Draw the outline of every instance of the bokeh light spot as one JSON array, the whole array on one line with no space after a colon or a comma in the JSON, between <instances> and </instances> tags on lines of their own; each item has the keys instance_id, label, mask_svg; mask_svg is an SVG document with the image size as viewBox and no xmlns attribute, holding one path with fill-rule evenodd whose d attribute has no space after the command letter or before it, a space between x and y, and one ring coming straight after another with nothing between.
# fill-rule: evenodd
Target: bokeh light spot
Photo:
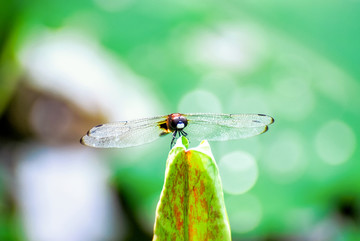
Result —
<instances>
[{"instance_id":1,"label":"bokeh light spot","mask_svg":"<svg viewBox=\"0 0 360 241\"><path fill-rule=\"evenodd\" d=\"M352 129L345 123L341 121L337 120L332 120L322 126L316 135L315 140L315 145L316 151L319 156L322 160L328 164L333 165L337 165L342 163L348 160L353 153L356 146L356 142L355 135Z\"/></svg>"},{"instance_id":2,"label":"bokeh light spot","mask_svg":"<svg viewBox=\"0 0 360 241\"><path fill-rule=\"evenodd\" d=\"M219 98L213 94L207 91L201 90L196 90L186 94L180 101L178 106L178 110L183 113L196 112L222 113L222 111L221 104Z\"/></svg>"},{"instance_id":3,"label":"bokeh light spot","mask_svg":"<svg viewBox=\"0 0 360 241\"><path fill-rule=\"evenodd\" d=\"M268 146L269 149L263 159L266 170L272 178L279 182L290 182L295 180L300 177L304 170L307 164L306 158L304 156L304 151L303 142L300 136L297 132L291 131L283 131L278 135L273 137L274 139Z\"/></svg>"},{"instance_id":4,"label":"bokeh light spot","mask_svg":"<svg viewBox=\"0 0 360 241\"><path fill-rule=\"evenodd\" d=\"M258 176L258 168L255 160L253 156L245 152L240 151L236 151L231 153L224 156L220 161L219 165L219 169L223 186L224 191L228 193L235 194L239 194L244 193L251 189L255 184L257 180Z\"/></svg>"},{"instance_id":5,"label":"bokeh light spot","mask_svg":"<svg viewBox=\"0 0 360 241\"><path fill-rule=\"evenodd\" d=\"M305 79L301 77L297 76L286 76L281 78L277 79L274 85L274 95L268 100L272 100L277 112L281 114L285 118L289 120L294 121L300 120L305 118L311 113L314 108L315 104L315 100L314 95L310 87L310 83Z\"/></svg>"},{"instance_id":6,"label":"bokeh light spot","mask_svg":"<svg viewBox=\"0 0 360 241\"><path fill-rule=\"evenodd\" d=\"M352 81L342 71L337 69L337 67L327 65L323 66L324 70L321 72L321 76L317 77L317 81L315 82L315 86L325 95L330 99L335 101L340 104L344 104L348 103L349 99L349 95L351 87L348 85ZM354 87L356 86L351 86ZM358 85L357 88L358 90Z\"/></svg>"},{"instance_id":7,"label":"bokeh light spot","mask_svg":"<svg viewBox=\"0 0 360 241\"><path fill-rule=\"evenodd\" d=\"M262 218L262 209L260 201L254 196L249 194L243 195L236 195L227 197L225 200L226 205L229 219L232 232L239 233L244 233L248 232L252 230L258 226Z\"/></svg>"},{"instance_id":8,"label":"bokeh light spot","mask_svg":"<svg viewBox=\"0 0 360 241\"><path fill-rule=\"evenodd\" d=\"M256 67L263 61L266 50L263 36L257 31L255 26L238 25L234 23L224 23L218 26L215 26L216 31L212 31L204 29L198 30L186 43L186 52L185 50L187 61L192 66L197 67L201 66L207 68L220 69L237 72L244 72L252 70Z\"/></svg>"},{"instance_id":9,"label":"bokeh light spot","mask_svg":"<svg viewBox=\"0 0 360 241\"><path fill-rule=\"evenodd\" d=\"M239 110L244 113L252 113L255 111L259 113L270 113L267 95L267 92L263 90L256 86L252 86L250 87L245 87L234 89L231 94L228 94L228 102L227 106L231 113L231 110Z\"/></svg>"}]
</instances>

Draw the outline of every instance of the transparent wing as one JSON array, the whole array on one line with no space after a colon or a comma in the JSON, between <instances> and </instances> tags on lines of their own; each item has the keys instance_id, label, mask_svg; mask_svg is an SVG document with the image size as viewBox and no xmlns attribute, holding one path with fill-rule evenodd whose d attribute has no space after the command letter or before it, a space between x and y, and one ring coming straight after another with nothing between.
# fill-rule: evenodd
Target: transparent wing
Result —
<instances>
[{"instance_id":1,"label":"transparent wing","mask_svg":"<svg viewBox=\"0 0 360 241\"><path fill-rule=\"evenodd\" d=\"M129 121L123 121L111 123L104 124L94 127L88 131L87 135L83 136L81 140L81 143L88 146L103 148L121 148L141 145L147 143L151 142L159 138L161 134L164 130L159 127L158 122L166 120L167 116L156 116L158 117L147 118Z\"/></svg>"},{"instance_id":2,"label":"transparent wing","mask_svg":"<svg viewBox=\"0 0 360 241\"><path fill-rule=\"evenodd\" d=\"M215 114L200 113L196 114L183 114L188 120L188 126L184 130L188 135L189 139L216 141L221 141L245 138L257 135L263 133L268 130L268 125L274 122L273 118L269 116L261 114Z\"/></svg>"}]
</instances>

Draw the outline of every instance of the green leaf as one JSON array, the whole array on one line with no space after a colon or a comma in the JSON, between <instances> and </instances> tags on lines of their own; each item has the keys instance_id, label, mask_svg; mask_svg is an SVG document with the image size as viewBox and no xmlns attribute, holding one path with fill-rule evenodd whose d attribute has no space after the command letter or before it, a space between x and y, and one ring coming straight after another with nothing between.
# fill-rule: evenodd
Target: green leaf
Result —
<instances>
[{"instance_id":1,"label":"green leaf","mask_svg":"<svg viewBox=\"0 0 360 241\"><path fill-rule=\"evenodd\" d=\"M207 141L202 141L200 145L196 148L187 150L188 146L188 140L184 137L178 139L176 144L170 152L167 161L166 166L165 181L159 202L157 207L153 240L190 240L194 241L201 240L231 240L230 227L225 207L221 183L217 166L212 154L210 147Z\"/></svg>"}]
</instances>

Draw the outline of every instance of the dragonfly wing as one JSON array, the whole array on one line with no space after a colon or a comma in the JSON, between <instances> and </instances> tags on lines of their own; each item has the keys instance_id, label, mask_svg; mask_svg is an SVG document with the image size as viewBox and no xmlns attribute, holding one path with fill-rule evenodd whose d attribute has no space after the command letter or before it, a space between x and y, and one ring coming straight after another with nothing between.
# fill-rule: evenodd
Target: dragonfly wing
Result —
<instances>
[{"instance_id":1,"label":"dragonfly wing","mask_svg":"<svg viewBox=\"0 0 360 241\"><path fill-rule=\"evenodd\" d=\"M245 138L257 135L267 131L269 125L274 121L272 117L260 114L184 114L188 119L188 126L183 130L188 133L189 139L193 139L200 140L206 139L210 141L221 141Z\"/></svg>"},{"instance_id":2,"label":"dragonfly wing","mask_svg":"<svg viewBox=\"0 0 360 241\"><path fill-rule=\"evenodd\" d=\"M159 122L163 122L167 116L159 116L157 117L141 119L130 121L123 121L105 124L93 127L81 140L81 143L88 146L103 148L122 148L141 145L147 143L151 142L157 139L162 135L164 130L159 127Z\"/></svg>"}]
</instances>

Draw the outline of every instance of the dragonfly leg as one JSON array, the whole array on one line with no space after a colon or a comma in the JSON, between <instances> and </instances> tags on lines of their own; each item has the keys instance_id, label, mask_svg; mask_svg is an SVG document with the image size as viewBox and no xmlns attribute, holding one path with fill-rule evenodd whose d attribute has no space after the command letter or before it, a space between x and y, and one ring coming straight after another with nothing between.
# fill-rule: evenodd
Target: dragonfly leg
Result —
<instances>
[{"instance_id":1,"label":"dragonfly leg","mask_svg":"<svg viewBox=\"0 0 360 241\"><path fill-rule=\"evenodd\" d=\"M171 142L170 149L173 147L176 137L178 131L176 129L173 133L172 141Z\"/></svg>"}]
</instances>

